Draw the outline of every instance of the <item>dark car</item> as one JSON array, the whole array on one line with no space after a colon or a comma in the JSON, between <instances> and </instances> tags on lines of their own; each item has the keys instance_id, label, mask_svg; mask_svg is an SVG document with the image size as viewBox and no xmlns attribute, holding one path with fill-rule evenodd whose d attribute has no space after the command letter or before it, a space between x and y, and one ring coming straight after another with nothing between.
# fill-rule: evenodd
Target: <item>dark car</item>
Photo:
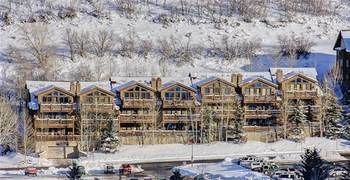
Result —
<instances>
[{"instance_id":1,"label":"dark car","mask_svg":"<svg viewBox=\"0 0 350 180\"><path fill-rule=\"evenodd\" d=\"M25 175L28 176L37 176L37 172L38 172L37 168L33 167L27 167L25 170Z\"/></svg>"}]
</instances>

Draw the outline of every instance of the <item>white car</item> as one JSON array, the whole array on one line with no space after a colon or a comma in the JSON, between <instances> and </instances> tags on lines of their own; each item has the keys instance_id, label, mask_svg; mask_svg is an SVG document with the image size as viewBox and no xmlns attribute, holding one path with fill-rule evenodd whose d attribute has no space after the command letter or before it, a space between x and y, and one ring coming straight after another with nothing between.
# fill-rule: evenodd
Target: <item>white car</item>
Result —
<instances>
[{"instance_id":1,"label":"white car","mask_svg":"<svg viewBox=\"0 0 350 180\"><path fill-rule=\"evenodd\" d=\"M346 170L342 169L344 168L338 167L333 168L335 169L330 170L329 174L331 177L335 177L342 176L342 175L347 173Z\"/></svg>"},{"instance_id":2,"label":"white car","mask_svg":"<svg viewBox=\"0 0 350 180\"><path fill-rule=\"evenodd\" d=\"M255 171L259 171L260 172L262 168L263 164L264 166L264 161L260 159L257 160L250 163L250 169Z\"/></svg>"},{"instance_id":3,"label":"white car","mask_svg":"<svg viewBox=\"0 0 350 180\"><path fill-rule=\"evenodd\" d=\"M244 157L239 160L239 165L244 166L242 167L250 168L250 164L255 161L259 159L255 156L249 156L251 155Z\"/></svg>"}]
</instances>

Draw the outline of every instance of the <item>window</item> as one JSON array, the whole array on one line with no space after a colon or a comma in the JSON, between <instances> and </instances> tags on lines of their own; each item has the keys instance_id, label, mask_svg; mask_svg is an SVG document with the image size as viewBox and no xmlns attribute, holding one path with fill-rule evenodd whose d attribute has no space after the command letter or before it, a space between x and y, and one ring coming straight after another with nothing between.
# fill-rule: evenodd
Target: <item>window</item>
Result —
<instances>
[{"instance_id":1,"label":"window","mask_svg":"<svg viewBox=\"0 0 350 180\"><path fill-rule=\"evenodd\" d=\"M190 100L191 98L191 96L189 92L185 89L179 86L178 86L175 88L169 89L165 94L165 99L168 100Z\"/></svg>"},{"instance_id":2,"label":"window","mask_svg":"<svg viewBox=\"0 0 350 180\"><path fill-rule=\"evenodd\" d=\"M51 103L64 104L71 103L71 99L66 95L60 92L55 91L55 92L50 93L42 97L42 102L45 103Z\"/></svg>"},{"instance_id":3,"label":"window","mask_svg":"<svg viewBox=\"0 0 350 180\"><path fill-rule=\"evenodd\" d=\"M231 93L231 88L230 87L226 87L225 90L225 95L230 95Z\"/></svg>"},{"instance_id":4,"label":"window","mask_svg":"<svg viewBox=\"0 0 350 180\"><path fill-rule=\"evenodd\" d=\"M205 94L209 95L210 94L211 94L210 88L209 87L205 87Z\"/></svg>"},{"instance_id":5,"label":"window","mask_svg":"<svg viewBox=\"0 0 350 180\"><path fill-rule=\"evenodd\" d=\"M141 87L138 87L137 85L137 87L130 89L126 92L125 91L124 98L127 99L151 99L151 95L150 92L145 89Z\"/></svg>"}]
</instances>

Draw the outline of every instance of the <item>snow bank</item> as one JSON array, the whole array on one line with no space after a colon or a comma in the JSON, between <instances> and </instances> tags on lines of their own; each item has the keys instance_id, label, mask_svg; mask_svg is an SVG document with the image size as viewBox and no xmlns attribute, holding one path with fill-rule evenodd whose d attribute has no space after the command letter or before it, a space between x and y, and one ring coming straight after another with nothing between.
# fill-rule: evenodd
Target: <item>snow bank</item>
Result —
<instances>
[{"instance_id":1,"label":"snow bank","mask_svg":"<svg viewBox=\"0 0 350 180\"><path fill-rule=\"evenodd\" d=\"M324 138L313 137L311 138L306 138L304 142L298 143L286 140L282 140L274 143L265 143L253 141L249 141L244 144L236 144L220 142L209 144L199 144L193 146L194 158L195 160L208 159L223 159L226 157L237 158L251 154L259 156L270 157L275 158L276 161L298 161L305 148L310 148L314 147L320 150L320 153L322 157L328 160L342 160L345 158L339 155L338 151L350 151L350 142L345 140L331 140ZM114 154L93 153L88 155L88 157L80 158L82 165L89 167L99 166L108 163L115 163L119 164L124 163L136 163L155 162L178 161L186 161L190 160L191 154L191 145L177 144L167 144L165 145L146 145L142 146L134 145L128 145L122 146L118 152Z\"/></svg>"},{"instance_id":2,"label":"snow bank","mask_svg":"<svg viewBox=\"0 0 350 180\"><path fill-rule=\"evenodd\" d=\"M210 163L194 164L176 167L172 169L174 170L179 170L180 174L184 176L190 177L194 177L201 174L205 174L211 178L209 179L240 179L259 180L270 179L269 177L263 174L256 172L250 170L242 167L232 162L232 159L228 158L226 158L223 162L217 163Z\"/></svg>"},{"instance_id":3,"label":"snow bank","mask_svg":"<svg viewBox=\"0 0 350 180\"><path fill-rule=\"evenodd\" d=\"M20 168L25 167L25 159L24 155L17 153L11 153L5 156L0 156L0 168ZM27 165L30 166L52 166L53 164L52 162L46 159L27 156Z\"/></svg>"}]
</instances>

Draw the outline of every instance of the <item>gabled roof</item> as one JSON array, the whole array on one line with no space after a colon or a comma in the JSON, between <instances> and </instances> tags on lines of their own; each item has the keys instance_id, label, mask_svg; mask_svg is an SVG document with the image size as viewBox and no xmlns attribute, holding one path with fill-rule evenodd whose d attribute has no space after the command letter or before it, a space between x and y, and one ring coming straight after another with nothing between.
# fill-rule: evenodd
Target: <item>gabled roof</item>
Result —
<instances>
[{"instance_id":1,"label":"gabled roof","mask_svg":"<svg viewBox=\"0 0 350 180\"><path fill-rule=\"evenodd\" d=\"M333 49L336 50L341 50L345 49L348 52L350 52L350 30L341 30L338 35L336 42Z\"/></svg>"},{"instance_id":2,"label":"gabled roof","mask_svg":"<svg viewBox=\"0 0 350 180\"><path fill-rule=\"evenodd\" d=\"M30 91L28 92L32 93L34 92L50 86L53 86L61 88L67 91L70 91L70 82L66 81L59 82L55 81L26 81L26 88Z\"/></svg>"},{"instance_id":3,"label":"gabled roof","mask_svg":"<svg viewBox=\"0 0 350 180\"><path fill-rule=\"evenodd\" d=\"M317 81L316 79L310 78L311 77L305 75L305 74L293 72L291 72L289 73L284 75L283 81L289 80L290 79L296 76L300 76L305 79L307 79L311 81L316 83Z\"/></svg>"},{"instance_id":4,"label":"gabled roof","mask_svg":"<svg viewBox=\"0 0 350 180\"><path fill-rule=\"evenodd\" d=\"M196 84L195 82L195 86L196 86L200 87L205 85L214 81L220 81L228 85L235 87L235 85L230 82L223 79L215 76L210 76L212 77L207 78L197 82Z\"/></svg>"},{"instance_id":5,"label":"gabled roof","mask_svg":"<svg viewBox=\"0 0 350 180\"><path fill-rule=\"evenodd\" d=\"M36 96L37 96L44 93L48 92L52 90L56 90L67 94L73 96L74 96L74 93L73 93L62 88L51 85L46 87L36 90L38 91L35 91L31 93Z\"/></svg>"},{"instance_id":6,"label":"gabled roof","mask_svg":"<svg viewBox=\"0 0 350 180\"><path fill-rule=\"evenodd\" d=\"M162 91L170 88L174 86L180 86L191 91L195 92L196 90L193 88L185 85L179 82L175 81L169 81L171 82L164 83L161 88L160 91Z\"/></svg>"},{"instance_id":7,"label":"gabled roof","mask_svg":"<svg viewBox=\"0 0 350 180\"><path fill-rule=\"evenodd\" d=\"M270 71L272 79L273 82L277 82L276 79L276 73L278 69L282 70L284 79L288 78L289 80L290 76L294 76L296 74L301 74L306 77L313 80L313 81L317 81L318 74L315 68L270 68Z\"/></svg>"},{"instance_id":8,"label":"gabled roof","mask_svg":"<svg viewBox=\"0 0 350 180\"><path fill-rule=\"evenodd\" d=\"M261 81L272 86L277 87L278 87L278 85L274 83L270 80L260 76L253 76L255 77L250 77L243 80L239 85L240 86L241 86L252 83L256 81Z\"/></svg>"},{"instance_id":9,"label":"gabled roof","mask_svg":"<svg viewBox=\"0 0 350 180\"><path fill-rule=\"evenodd\" d=\"M90 92L96 90L104 92L112 96L115 96L115 93L111 92L113 91L107 90L96 85L91 85L87 87L86 87L80 91L78 95L82 95Z\"/></svg>"},{"instance_id":10,"label":"gabled roof","mask_svg":"<svg viewBox=\"0 0 350 180\"><path fill-rule=\"evenodd\" d=\"M134 81L129 81L129 82L122 84L116 87L116 91L120 91L119 92L130 87L135 85L140 86L149 90L155 92L155 91L156 90L151 87L142 83Z\"/></svg>"}]
</instances>

